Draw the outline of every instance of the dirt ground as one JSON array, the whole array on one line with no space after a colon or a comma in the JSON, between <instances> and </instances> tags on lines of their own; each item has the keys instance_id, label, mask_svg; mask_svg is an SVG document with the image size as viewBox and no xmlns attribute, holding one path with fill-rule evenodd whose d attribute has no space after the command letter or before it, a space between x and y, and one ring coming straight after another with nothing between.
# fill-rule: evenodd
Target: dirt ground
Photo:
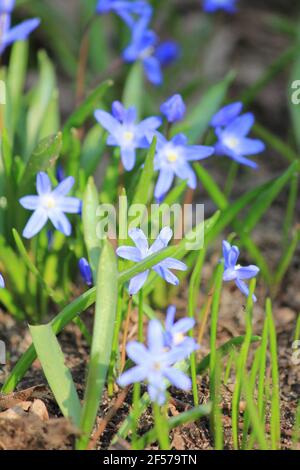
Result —
<instances>
[{"instance_id":1,"label":"dirt ground","mask_svg":"<svg viewBox=\"0 0 300 470\"><path fill-rule=\"evenodd\" d=\"M267 64L271 63L288 45L288 38L283 34L266 29L266 20L270 10L291 16L296 10L297 2L282 0L257 1L244 2L245 10L238 17L221 23L207 53L206 74L216 79L226 73L230 64L234 64L238 72L232 95L233 99L262 73ZM47 385L37 360L19 385L17 390L24 390L39 385L43 386L29 394L25 399L17 395L14 402L5 404L0 394L0 449L71 449L78 431L63 419ZM278 337L281 408L281 435L282 449L291 448L291 438L296 407L300 397L300 367L292 364L292 346L297 316L300 309L300 250L298 249L277 297L274 301L274 312ZM288 74L283 73L261 94L252 106L261 123L285 139L289 139L290 134L287 101ZM275 266L278 261L281 231L287 196L286 192L280 196L254 232L254 239L267 257L270 266ZM223 290L218 331L218 345L235 336L243 334L245 330L244 313L244 297L230 284L226 284ZM66 358L66 363L71 369L80 396L82 398L88 354L88 348L76 326L71 324L61 335L60 339ZM30 336L25 324L17 324L6 312L0 312L0 337L6 342L10 358L0 378L0 385L4 380L5 376L30 343ZM286 167L286 162L276 153L269 149L257 158L260 168L253 183L250 172L242 170L239 174L232 197L236 197L257 184L280 174ZM208 420L202 420L172 431L172 446L176 449L212 449L213 443ZM97 449L107 449L122 420L127 416L131 402L130 390L121 407L106 427L97 445ZM232 449L230 409L233 385L230 381L223 390L223 402L225 441L226 448ZM264 317L264 300L267 293L262 281L258 280L257 294L258 300L254 310L254 326L256 334L261 334ZM172 390L173 401L169 410L171 416L192 406L192 395ZM207 288L207 284L220 255L216 243L209 255L203 274L203 293ZM218 166L212 160L204 165L221 184L227 171L226 162ZM208 379L205 375L199 382L200 399L204 404L209 398ZM147 431L152 426L151 415L149 411L141 417L140 433ZM207 217L213 212L214 206L201 189L198 197L205 205ZM111 408L112 400L105 396L99 414L99 423ZM184 286L178 301L178 314L184 314L186 303L186 290ZM204 337L199 357L204 357L209 351L209 327ZM34 402L41 400L47 411L42 407L32 410ZM2 413L15 407L14 415L3 417ZM204 294L199 293L199 306L205 299ZM118 448L128 448L128 443L120 442ZM132 338L136 331L133 314ZM92 324L92 311L86 314ZM300 201L297 208L297 220L299 220ZM244 257L243 261L252 261Z\"/></svg>"}]
</instances>

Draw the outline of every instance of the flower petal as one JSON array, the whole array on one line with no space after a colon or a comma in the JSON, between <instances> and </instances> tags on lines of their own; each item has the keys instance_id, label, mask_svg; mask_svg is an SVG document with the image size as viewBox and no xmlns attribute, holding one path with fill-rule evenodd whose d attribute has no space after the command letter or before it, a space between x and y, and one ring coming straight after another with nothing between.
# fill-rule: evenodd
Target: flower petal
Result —
<instances>
[{"instance_id":1,"label":"flower petal","mask_svg":"<svg viewBox=\"0 0 300 470\"><path fill-rule=\"evenodd\" d=\"M166 315L166 320L165 322L166 330L170 330L173 326L175 320L176 312L176 306L172 305L170 305L167 310Z\"/></svg>"},{"instance_id":2,"label":"flower petal","mask_svg":"<svg viewBox=\"0 0 300 470\"><path fill-rule=\"evenodd\" d=\"M171 269L179 270L182 271L186 271L187 269L187 265L181 261L178 260L174 258L165 258L167 259L163 260L161 264L162 264L164 268Z\"/></svg>"},{"instance_id":3,"label":"flower petal","mask_svg":"<svg viewBox=\"0 0 300 470\"><path fill-rule=\"evenodd\" d=\"M237 275L238 279L250 279L256 276L260 270L259 269L257 266L253 265L250 265L246 267L239 267L237 270Z\"/></svg>"},{"instance_id":4,"label":"flower petal","mask_svg":"<svg viewBox=\"0 0 300 470\"><path fill-rule=\"evenodd\" d=\"M31 210L35 210L38 208L40 200L40 197L35 195L31 195L33 196L26 196L20 199L19 201L22 206L26 209Z\"/></svg>"},{"instance_id":5,"label":"flower petal","mask_svg":"<svg viewBox=\"0 0 300 470\"><path fill-rule=\"evenodd\" d=\"M121 387L125 387L129 385L130 384L139 382L144 381L147 375L147 371L144 367L140 366L136 366L126 371L118 378L117 382Z\"/></svg>"},{"instance_id":6,"label":"flower petal","mask_svg":"<svg viewBox=\"0 0 300 470\"><path fill-rule=\"evenodd\" d=\"M215 114L211 121L211 126L214 127L221 127L226 126L236 118L241 112L243 107L243 103L241 102L235 102L224 107L219 111Z\"/></svg>"},{"instance_id":7,"label":"flower petal","mask_svg":"<svg viewBox=\"0 0 300 470\"><path fill-rule=\"evenodd\" d=\"M126 349L127 354L130 359L137 364L141 364L139 365L146 364L149 360L149 356L151 359L151 356L148 351L144 345L136 341L132 341L127 344Z\"/></svg>"},{"instance_id":8,"label":"flower petal","mask_svg":"<svg viewBox=\"0 0 300 470\"><path fill-rule=\"evenodd\" d=\"M58 209L54 209L50 211L49 210L48 216L49 214L49 218L56 229L61 232L66 236L70 236L72 229L71 225L65 214Z\"/></svg>"},{"instance_id":9,"label":"flower petal","mask_svg":"<svg viewBox=\"0 0 300 470\"><path fill-rule=\"evenodd\" d=\"M148 241L144 233L141 229L137 228L133 228L129 230L128 234L131 239L132 239L136 246L140 251L143 256L146 256L149 248Z\"/></svg>"},{"instance_id":10,"label":"flower petal","mask_svg":"<svg viewBox=\"0 0 300 470\"><path fill-rule=\"evenodd\" d=\"M191 384L192 386L191 380L188 376L178 369L170 367L164 370L164 374L166 378L170 381L171 384L180 389L187 391L191 389Z\"/></svg>"},{"instance_id":11,"label":"flower petal","mask_svg":"<svg viewBox=\"0 0 300 470\"><path fill-rule=\"evenodd\" d=\"M182 334L186 333L190 330L195 326L195 320L192 318L190 318L186 317L179 320L173 325L172 329L172 333L182 333Z\"/></svg>"},{"instance_id":12,"label":"flower petal","mask_svg":"<svg viewBox=\"0 0 300 470\"><path fill-rule=\"evenodd\" d=\"M82 207L82 202L80 199L73 197L63 197L63 198L59 200L58 205L59 209L63 212L70 213L75 213L73 214L81 213Z\"/></svg>"},{"instance_id":13,"label":"flower petal","mask_svg":"<svg viewBox=\"0 0 300 470\"><path fill-rule=\"evenodd\" d=\"M130 280L129 287L129 294L132 295L136 294L143 286L145 283L147 279L149 272L149 270L146 271L141 273L135 276Z\"/></svg>"},{"instance_id":14,"label":"flower petal","mask_svg":"<svg viewBox=\"0 0 300 470\"><path fill-rule=\"evenodd\" d=\"M3 41L5 44L7 46L11 44L16 41L21 41L26 40L30 33L39 26L40 22L41 21L37 18L32 18L34 19L27 20L16 26L10 29L4 34Z\"/></svg>"},{"instance_id":15,"label":"flower petal","mask_svg":"<svg viewBox=\"0 0 300 470\"><path fill-rule=\"evenodd\" d=\"M36 185L37 191L39 195L43 195L48 194L51 192L51 183L50 179L46 173L44 172L40 172L37 174Z\"/></svg>"},{"instance_id":16,"label":"flower petal","mask_svg":"<svg viewBox=\"0 0 300 470\"><path fill-rule=\"evenodd\" d=\"M247 297L249 296L249 289L247 285L244 281L238 279L235 281L236 285L241 292ZM253 301L256 302L257 300L256 296L253 293Z\"/></svg>"},{"instance_id":17,"label":"flower petal","mask_svg":"<svg viewBox=\"0 0 300 470\"><path fill-rule=\"evenodd\" d=\"M26 238L31 238L37 234L44 226L47 222L48 218L47 213L43 208L38 208L32 215L29 219L23 231L23 237Z\"/></svg>"},{"instance_id":18,"label":"flower petal","mask_svg":"<svg viewBox=\"0 0 300 470\"><path fill-rule=\"evenodd\" d=\"M149 322L147 338L148 348L150 352L153 351L157 354L163 351L164 346L164 342L163 331L161 323L158 320L154 319Z\"/></svg>"},{"instance_id":19,"label":"flower petal","mask_svg":"<svg viewBox=\"0 0 300 470\"><path fill-rule=\"evenodd\" d=\"M66 178L60 183L58 185L52 192L52 195L56 197L59 196L65 196L69 193L73 186L75 182L75 179L71 176L70 176Z\"/></svg>"},{"instance_id":20,"label":"flower petal","mask_svg":"<svg viewBox=\"0 0 300 470\"><path fill-rule=\"evenodd\" d=\"M247 113L233 120L226 128L226 133L235 135L238 137L243 137L247 135L251 129L254 124L255 120L254 115L251 113Z\"/></svg>"},{"instance_id":21,"label":"flower petal","mask_svg":"<svg viewBox=\"0 0 300 470\"><path fill-rule=\"evenodd\" d=\"M107 131L111 134L114 135L121 129L121 125L120 124L112 115L105 111L101 110L96 110L94 114L95 117L99 124Z\"/></svg>"},{"instance_id":22,"label":"flower petal","mask_svg":"<svg viewBox=\"0 0 300 470\"><path fill-rule=\"evenodd\" d=\"M136 159L136 157L135 148L131 147L121 147L121 157L123 165L126 171L131 171L134 167Z\"/></svg>"},{"instance_id":23,"label":"flower petal","mask_svg":"<svg viewBox=\"0 0 300 470\"><path fill-rule=\"evenodd\" d=\"M171 228L169 227L164 227L160 232L157 238L152 245L149 250L149 255L157 252L167 247L169 242L173 236L173 232Z\"/></svg>"},{"instance_id":24,"label":"flower petal","mask_svg":"<svg viewBox=\"0 0 300 470\"><path fill-rule=\"evenodd\" d=\"M162 80L162 75L160 63L158 59L154 57L149 57L145 59L144 58L143 64L146 75L149 81L156 86L161 85L163 78Z\"/></svg>"},{"instance_id":25,"label":"flower petal","mask_svg":"<svg viewBox=\"0 0 300 470\"><path fill-rule=\"evenodd\" d=\"M155 188L155 198L160 200L169 190L173 182L174 178L174 174L172 170L170 169L162 169L159 174L159 175Z\"/></svg>"},{"instance_id":26,"label":"flower petal","mask_svg":"<svg viewBox=\"0 0 300 470\"><path fill-rule=\"evenodd\" d=\"M0 288L5 288L5 281L2 275L0 273Z\"/></svg>"},{"instance_id":27,"label":"flower petal","mask_svg":"<svg viewBox=\"0 0 300 470\"><path fill-rule=\"evenodd\" d=\"M153 270L161 277L167 282L173 285L178 285L179 283L179 279L168 269L164 267L162 263L159 263L159 264L153 267Z\"/></svg>"},{"instance_id":28,"label":"flower petal","mask_svg":"<svg viewBox=\"0 0 300 470\"><path fill-rule=\"evenodd\" d=\"M124 259L136 262L138 262L142 260L140 252L136 247L126 246L119 246L121 247L117 248L116 253L118 256Z\"/></svg>"}]
</instances>

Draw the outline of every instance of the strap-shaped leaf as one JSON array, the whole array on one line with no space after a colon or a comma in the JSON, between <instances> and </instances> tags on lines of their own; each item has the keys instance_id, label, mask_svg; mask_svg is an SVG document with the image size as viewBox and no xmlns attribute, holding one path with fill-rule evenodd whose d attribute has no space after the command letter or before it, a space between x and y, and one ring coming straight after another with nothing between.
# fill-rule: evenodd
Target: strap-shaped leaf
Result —
<instances>
[{"instance_id":1,"label":"strap-shaped leaf","mask_svg":"<svg viewBox=\"0 0 300 470\"><path fill-rule=\"evenodd\" d=\"M64 361L64 356L54 332L50 324L37 326L29 326L35 349L50 387L53 393L63 415L72 420L74 424L79 425L81 408L79 399L71 374Z\"/></svg>"}]
</instances>

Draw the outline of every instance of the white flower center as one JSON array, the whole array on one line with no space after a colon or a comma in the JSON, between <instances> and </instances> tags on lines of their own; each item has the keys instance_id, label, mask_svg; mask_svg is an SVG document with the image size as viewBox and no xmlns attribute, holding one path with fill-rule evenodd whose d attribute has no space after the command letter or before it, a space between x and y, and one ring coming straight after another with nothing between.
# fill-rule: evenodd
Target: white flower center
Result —
<instances>
[{"instance_id":1,"label":"white flower center","mask_svg":"<svg viewBox=\"0 0 300 470\"><path fill-rule=\"evenodd\" d=\"M239 143L239 139L233 136L227 136L229 137L225 137L224 142L225 145L229 148L233 150L236 149Z\"/></svg>"},{"instance_id":2,"label":"white flower center","mask_svg":"<svg viewBox=\"0 0 300 470\"><path fill-rule=\"evenodd\" d=\"M239 264L235 266L234 269L235 270L239 270L241 267L241 265Z\"/></svg>"},{"instance_id":3,"label":"white flower center","mask_svg":"<svg viewBox=\"0 0 300 470\"><path fill-rule=\"evenodd\" d=\"M153 366L154 371L160 371L161 369L161 364L159 362L155 362L154 361Z\"/></svg>"},{"instance_id":4,"label":"white flower center","mask_svg":"<svg viewBox=\"0 0 300 470\"><path fill-rule=\"evenodd\" d=\"M153 54L155 50L156 49L152 46L151 46L147 48L142 51L140 55L140 59L143 60L153 55Z\"/></svg>"},{"instance_id":5,"label":"white flower center","mask_svg":"<svg viewBox=\"0 0 300 470\"><path fill-rule=\"evenodd\" d=\"M173 341L175 345L179 345L180 344L184 341L185 337L183 333L176 333L173 338Z\"/></svg>"},{"instance_id":6,"label":"white flower center","mask_svg":"<svg viewBox=\"0 0 300 470\"><path fill-rule=\"evenodd\" d=\"M45 196L44 196L42 200L42 204L44 208L49 210L54 208L56 204L56 202L53 196L49 195Z\"/></svg>"},{"instance_id":7,"label":"white flower center","mask_svg":"<svg viewBox=\"0 0 300 470\"><path fill-rule=\"evenodd\" d=\"M134 133L131 131L125 131L123 135L123 136L125 143L131 143L133 141L134 137Z\"/></svg>"},{"instance_id":8,"label":"white flower center","mask_svg":"<svg viewBox=\"0 0 300 470\"><path fill-rule=\"evenodd\" d=\"M171 163L173 163L177 161L179 157L178 151L177 151L174 149L170 149L166 151L166 156L167 160Z\"/></svg>"}]
</instances>

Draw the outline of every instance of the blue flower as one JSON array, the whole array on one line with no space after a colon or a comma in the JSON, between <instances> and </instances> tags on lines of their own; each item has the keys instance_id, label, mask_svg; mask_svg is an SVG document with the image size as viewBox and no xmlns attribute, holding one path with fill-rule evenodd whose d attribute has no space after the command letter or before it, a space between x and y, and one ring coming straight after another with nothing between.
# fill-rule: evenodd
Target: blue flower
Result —
<instances>
[{"instance_id":1,"label":"blue flower","mask_svg":"<svg viewBox=\"0 0 300 470\"><path fill-rule=\"evenodd\" d=\"M161 134L157 132L157 145L154 165L156 170L160 171L159 176L155 189L155 195L156 199L161 200L171 187L175 176L188 181L188 186L193 189L195 189L197 184L196 176L189 162L201 160L210 156L214 153L214 148L212 147L196 145L188 145L186 136L182 134L179 134L175 136L169 141Z\"/></svg>"},{"instance_id":2,"label":"blue flower","mask_svg":"<svg viewBox=\"0 0 300 470\"><path fill-rule=\"evenodd\" d=\"M168 244L172 237L173 233L170 227L164 227L160 232L157 238L149 249L148 241L144 233L141 229L136 228L129 230L129 237L132 239L136 246L135 247L129 246L122 246L118 248L116 252L119 257L136 262L139 262L167 247ZM174 285L178 285L180 280L169 270L172 269L184 271L188 267L182 262L173 258L167 258L151 268L167 282ZM132 295L136 294L144 285L149 275L149 270L147 270L135 276L130 280L129 289L129 294Z\"/></svg>"},{"instance_id":3,"label":"blue flower","mask_svg":"<svg viewBox=\"0 0 300 470\"><path fill-rule=\"evenodd\" d=\"M173 348L167 351L164 344L164 336L162 326L158 320L150 320L147 334L148 349L142 344L135 341L128 343L126 349L129 358L138 365L126 371L119 377L118 382L120 386L124 387L132 383L137 383L143 381L147 381L148 385L148 392L151 400L161 405L165 404L168 381L176 387L186 391L191 388L191 379L173 365L189 356L190 352L185 351L184 348Z\"/></svg>"},{"instance_id":4,"label":"blue flower","mask_svg":"<svg viewBox=\"0 0 300 470\"><path fill-rule=\"evenodd\" d=\"M11 27L11 14L15 4L15 0L0 0L0 54L10 45L16 41L26 40L30 33L39 26L40 22L38 18L27 20L16 26Z\"/></svg>"},{"instance_id":5,"label":"blue flower","mask_svg":"<svg viewBox=\"0 0 300 470\"><path fill-rule=\"evenodd\" d=\"M173 41L168 41L159 45L158 44L158 38L154 31L139 27L133 29L132 40L130 44L123 52L123 59L127 62L131 63L139 60L142 62L145 73L149 81L156 86L161 85L163 80L161 67L168 64L177 58L178 54L178 48Z\"/></svg>"},{"instance_id":6,"label":"blue flower","mask_svg":"<svg viewBox=\"0 0 300 470\"><path fill-rule=\"evenodd\" d=\"M265 144L260 140L247 137L255 121L253 113L248 113L238 116L240 106L239 102L232 105L224 108L215 115L212 121L218 140L215 146L216 154L222 156L226 156L241 164L248 166L255 169L259 166L256 163L245 157L251 155L255 155L264 151L265 149Z\"/></svg>"},{"instance_id":7,"label":"blue flower","mask_svg":"<svg viewBox=\"0 0 300 470\"><path fill-rule=\"evenodd\" d=\"M235 281L236 285L243 294L247 296L249 295L249 289L244 280L253 278L259 273L259 269L256 265L251 265L244 267L237 265L237 261L240 253L237 246L231 246L227 241L223 241L223 246L224 266L223 281ZM256 301L256 298L253 294L253 300Z\"/></svg>"},{"instance_id":8,"label":"blue flower","mask_svg":"<svg viewBox=\"0 0 300 470\"><path fill-rule=\"evenodd\" d=\"M176 308L174 305L170 305L167 310L164 335L164 343L167 348L171 349L175 347L182 347L186 351L192 352L200 348L197 342L192 338L184 335L195 326L195 320L192 318L185 317L176 322L175 323Z\"/></svg>"},{"instance_id":9,"label":"blue flower","mask_svg":"<svg viewBox=\"0 0 300 470\"><path fill-rule=\"evenodd\" d=\"M78 198L72 197L66 197L74 184L74 177L69 177L65 179L52 191L50 179L46 173L41 172L37 174L36 186L38 195L34 195L26 196L20 199L20 204L26 209L34 211L23 231L24 238L31 238L37 234L46 224L49 219L56 229L68 236L72 233L71 225L64 213L81 213L81 202Z\"/></svg>"},{"instance_id":10,"label":"blue flower","mask_svg":"<svg viewBox=\"0 0 300 470\"><path fill-rule=\"evenodd\" d=\"M177 94L175 94L166 101L161 105L160 109L163 115L167 118L168 122L173 123L177 121L180 121L185 115L186 111L186 107L181 95Z\"/></svg>"},{"instance_id":11,"label":"blue flower","mask_svg":"<svg viewBox=\"0 0 300 470\"><path fill-rule=\"evenodd\" d=\"M102 110L96 110L95 117L102 127L107 130L110 134L107 141L107 145L120 147L121 153L121 157L124 168L128 171L132 170L135 164L136 156L136 148L149 148L149 140L152 139L155 130L161 125L162 121L160 117L150 117L142 121L138 125L136 122L136 111L135 107L126 108L119 102L117 101L112 104L112 115Z\"/></svg>"},{"instance_id":12,"label":"blue flower","mask_svg":"<svg viewBox=\"0 0 300 470\"><path fill-rule=\"evenodd\" d=\"M204 0L204 3L203 8L205 12L212 13L216 12L218 10L223 10L229 13L235 13L237 9L236 8L236 4L237 0Z\"/></svg>"},{"instance_id":13,"label":"blue flower","mask_svg":"<svg viewBox=\"0 0 300 470\"><path fill-rule=\"evenodd\" d=\"M0 273L0 288L5 288L5 282L3 277Z\"/></svg>"},{"instance_id":14,"label":"blue flower","mask_svg":"<svg viewBox=\"0 0 300 470\"><path fill-rule=\"evenodd\" d=\"M83 280L88 286L92 286L93 284L93 280L92 271L90 266L87 260L84 257L80 259L78 264L81 275Z\"/></svg>"},{"instance_id":15,"label":"blue flower","mask_svg":"<svg viewBox=\"0 0 300 470\"><path fill-rule=\"evenodd\" d=\"M96 13L101 14L99 15L110 13L108 12L113 12L119 16L131 29L138 25L145 28L149 23L151 19L153 10L151 6L145 1L141 0L134 1L122 0L99 0L96 9Z\"/></svg>"}]
</instances>

